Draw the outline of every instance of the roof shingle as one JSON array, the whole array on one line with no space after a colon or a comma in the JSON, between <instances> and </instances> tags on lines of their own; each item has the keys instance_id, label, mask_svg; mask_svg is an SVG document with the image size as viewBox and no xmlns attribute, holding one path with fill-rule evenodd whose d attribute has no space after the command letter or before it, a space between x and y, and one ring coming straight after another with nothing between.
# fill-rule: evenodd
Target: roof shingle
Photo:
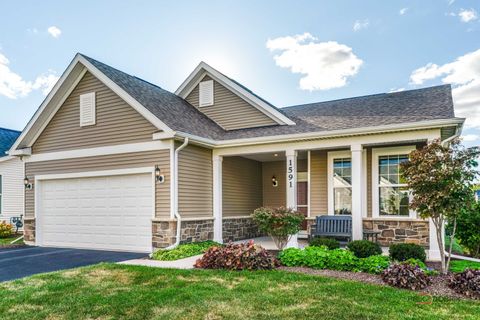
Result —
<instances>
[{"instance_id":1,"label":"roof shingle","mask_svg":"<svg viewBox=\"0 0 480 320\"><path fill-rule=\"evenodd\" d=\"M4 128L0 128L0 157L6 156L6 153L11 147L15 141L21 133L20 131L13 130Z\"/></svg>"}]
</instances>

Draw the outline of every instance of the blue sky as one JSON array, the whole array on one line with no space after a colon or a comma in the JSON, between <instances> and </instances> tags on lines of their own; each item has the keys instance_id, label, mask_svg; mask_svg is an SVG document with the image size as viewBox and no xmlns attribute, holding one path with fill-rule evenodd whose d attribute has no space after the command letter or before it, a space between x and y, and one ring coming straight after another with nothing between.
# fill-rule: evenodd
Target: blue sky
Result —
<instances>
[{"instance_id":1,"label":"blue sky","mask_svg":"<svg viewBox=\"0 0 480 320\"><path fill-rule=\"evenodd\" d=\"M49 89L78 51L173 91L174 91L199 62L203 60L251 89L278 107L376 93L411 89L444 83L453 83L457 115L469 117L464 132L467 145L480 144L480 2L455 0L413 1L258 1L84 1L80 3L71 1L4 1L0 7L0 127L22 129L44 98Z\"/></svg>"}]
</instances>

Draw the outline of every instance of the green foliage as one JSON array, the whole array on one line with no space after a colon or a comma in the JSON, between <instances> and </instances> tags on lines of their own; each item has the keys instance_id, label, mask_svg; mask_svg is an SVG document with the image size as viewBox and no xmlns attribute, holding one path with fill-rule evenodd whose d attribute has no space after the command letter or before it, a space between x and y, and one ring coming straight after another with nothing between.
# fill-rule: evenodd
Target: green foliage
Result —
<instances>
[{"instance_id":1,"label":"green foliage","mask_svg":"<svg viewBox=\"0 0 480 320\"><path fill-rule=\"evenodd\" d=\"M372 242L367 240L356 240L347 244L347 248L354 253L355 256L359 258L366 258L370 256L383 254L380 245L377 243Z\"/></svg>"},{"instance_id":2,"label":"green foliage","mask_svg":"<svg viewBox=\"0 0 480 320\"><path fill-rule=\"evenodd\" d=\"M449 283L449 287L458 293L462 294L475 299L480 299L480 270L467 269L460 273L454 274L450 279Z\"/></svg>"},{"instance_id":3,"label":"green foliage","mask_svg":"<svg viewBox=\"0 0 480 320\"><path fill-rule=\"evenodd\" d=\"M456 273L462 272L466 270L467 269L479 269L480 271L480 263L466 260L452 260L450 266L450 271Z\"/></svg>"},{"instance_id":4,"label":"green foliage","mask_svg":"<svg viewBox=\"0 0 480 320\"><path fill-rule=\"evenodd\" d=\"M366 258L358 258L349 250L340 249L328 250L328 248L324 246L309 246L304 249L290 248L283 250L279 255L280 262L285 266L294 267L303 266L318 269L324 269L359 272L378 273L385 269L389 266L389 261L388 257L381 256L377 255Z\"/></svg>"},{"instance_id":5,"label":"green foliage","mask_svg":"<svg viewBox=\"0 0 480 320\"><path fill-rule=\"evenodd\" d=\"M316 238L311 239L309 243L310 246L325 246L329 249L331 250L335 249L340 248L340 243L336 239L330 238L318 237L314 237Z\"/></svg>"},{"instance_id":6,"label":"green foliage","mask_svg":"<svg viewBox=\"0 0 480 320\"><path fill-rule=\"evenodd\" d=\"M3 220L0 224L0 238L6 238L10 237L13 233L13 228L11 224L7 223L4 221Z\"/></svg>"},{"instance_id":7,"label":"green foliage","mask_svg":"<svg viewBox=\"0 0 480 320\"><path fill-rule=\"evenodd\" d=\"M195 268L214 269L239 270L270 270L275 268L279 265L278 260L262 247L256 244L252 240L248 242L239 244L230 243L224 246L216 246L212 247L206 251L202 258L198 259L195 264Z\"/></svg>"},{"instance_id":8,"label":"green foliage","mask_svg":"<svg viewBox=\"0 0 480 320\"><path fill-rule=\"evenodd\" d=\"M466 209L462 210L456 218L457 227L456 230L455 237L459 239L462 245L467 248L471 256L476 257L480 257L480 201L471 207Z\"/></svg>"},{"instance_id":9,"label":"green foliage","mask_svg":"<svg viewBox=\"0 0 480 320\"><path fill-rule=\"evenodd\" d=\"M301 224L304 219L304 215L289 208L289 209L282 207L274 209L262 207L257 209L256 209L252 215L253 220L257 225L260 231L269 235L272 237L278 249L282 250L288 242L291 236L299 232Z\"/></svg>"},{"instance_id":10,"label":"green foliage","mask_svg":"<svg viewBox=\"0 0 480 320\"><path fill-rule=\"evenodd\" d=\"M452 249L452 253L455 254L463 255L464 253L463 247L461 246L456 238L453 239ZM447 250L448 251L450 246L451 238L450 236L446 236L445 239L445 250ZM457 230L458 232L458 229Z\"/></svg>"},{"instance_id":11,"label":"green foliage","mask_svg":"<svg viewBox=\"0 0 480 320\"><path fill-rule=\"evenodd\" d=\"M417 259L425 263L426 258L426 254L424 248L419 245L408 243L400 243L398 244L394 244L390 245L389 250L389 255L391 260L398 261L402 262L411 259Z\"/></svg>"},{"instance_id":12,"label":"green foliage","mask_svg":"<svg viewBox=\"0 0 480 320\"><path fill-rule=\"evenodd\" d=\"M407 289L414 290L419 290L424 288L430 284L431 280L429 276L418 266L403 262L404 263L393 264L382 273L382 280L391 286Z\"/></svg>"},{"instance_id":13,"label":"green foliage","mask_svg":"<svg viewBox=\"0 0 480 320\"><path fill-rule=\"evenodd\" d=\"M155 260L171 261L185 258L201 254L208 250L210 248L214 246L222 246L218 243L213 241L205 241L203 242L196 242L184 244L181 244L175 248L169 250L161 249L153 253L152 258Z\"/></svg>"}]
</instances>

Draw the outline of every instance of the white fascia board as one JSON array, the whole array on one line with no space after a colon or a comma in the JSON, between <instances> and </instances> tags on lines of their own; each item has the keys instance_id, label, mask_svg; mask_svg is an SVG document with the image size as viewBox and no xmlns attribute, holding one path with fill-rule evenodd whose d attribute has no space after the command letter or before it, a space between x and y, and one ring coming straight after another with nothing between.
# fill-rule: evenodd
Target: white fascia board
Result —
<instances>
[{"instance_id":1,"label":"white fascia board","mask_svg":"<svg viewBox=\"0 0 480 320\"><path fill-rule=\"evenodd\" d=\"M281 125L296 125L293 121L283 114L239 85L206 63L202 61L179 87L174 93L185 99L191 91L195 88L206 73L220 83L238 95L260 111L268 116Z\"/></svg>"},{"instance_id":2,"label":"white fascia board","mask_svg":"<svg viewBox=\"0 0 480 320\"><path fill-rule=\"evenodd\" d=\"M103 170L97 171L79 172L71 173L53 174L39 175L35 175L35 182L37 185L38 181L45 180L67 179L76 178L82 178L97 177L117 175L126 175L135 174L150 173L154 174L155 166L147 167L129 168L123 169Z\"/></svg>"},{"instance_id":3,"label":"white fascia board","mask_svg":"<svg viewBox=\"0 0 480 320\"><path fill-rule=\"evenodd\" d=\"M23 148L21 149L13 150L13 151L11 150L7 153L11 156L30 156L32 152L31 153L31 148Z\"/></svg>"}]
</instances>

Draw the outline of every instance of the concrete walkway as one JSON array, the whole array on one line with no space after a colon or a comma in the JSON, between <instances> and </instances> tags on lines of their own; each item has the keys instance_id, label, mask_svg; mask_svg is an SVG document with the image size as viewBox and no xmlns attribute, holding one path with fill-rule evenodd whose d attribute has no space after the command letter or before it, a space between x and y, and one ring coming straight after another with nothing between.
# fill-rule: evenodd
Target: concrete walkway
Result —
<instances>
[{"instance_id":1,"label":"concrete walkway","mask_svg":"<svg viewBox=\"0 0 480 320\"><path fill-rule=\"evenodd\" d=\"M130 265L144 266L162 268L186 269L193 269L193 266L197 259L202 258L202 254L174 261L162 261L146 259L135 259L119 262L119 264Z\"/></svg>"}]
</instances>

